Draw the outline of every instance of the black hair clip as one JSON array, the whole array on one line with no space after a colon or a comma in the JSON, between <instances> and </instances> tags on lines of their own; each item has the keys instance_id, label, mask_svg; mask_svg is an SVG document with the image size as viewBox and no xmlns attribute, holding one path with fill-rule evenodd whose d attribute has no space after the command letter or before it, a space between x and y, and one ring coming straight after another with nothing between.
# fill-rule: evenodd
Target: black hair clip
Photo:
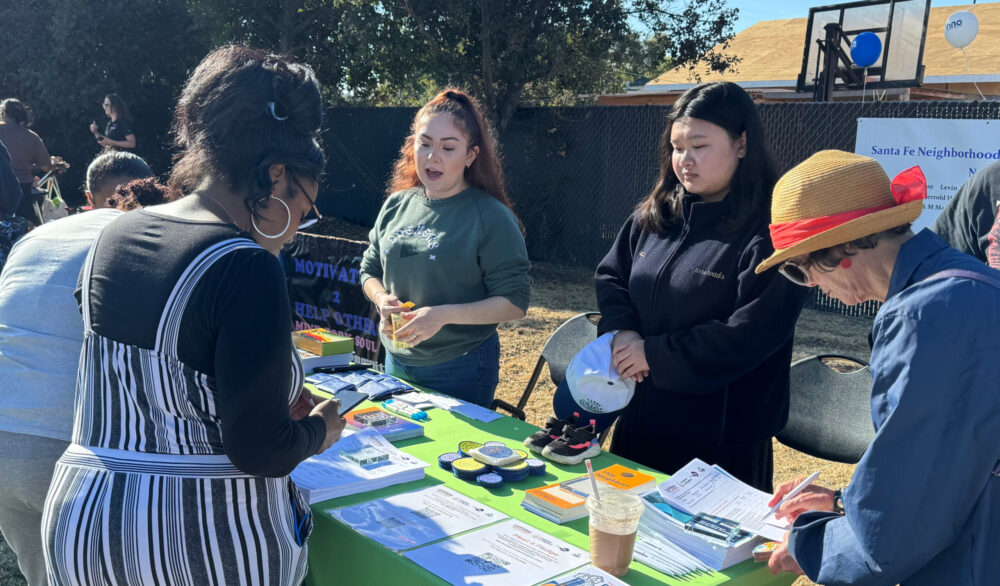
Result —
<instances>
[{"instance_id":1,"label":"black hair clip","mask_svg":"<svg viewBox=\"0 0 1000 586\"><path fill-rule=\"evenodd\" d=\"M267 103L268 109L271 116L275 119L279 121L284 121L288 119L288 115L283 116L279 116L276 111L276 104L273 100Z\"/></svg>"}]
</instances>

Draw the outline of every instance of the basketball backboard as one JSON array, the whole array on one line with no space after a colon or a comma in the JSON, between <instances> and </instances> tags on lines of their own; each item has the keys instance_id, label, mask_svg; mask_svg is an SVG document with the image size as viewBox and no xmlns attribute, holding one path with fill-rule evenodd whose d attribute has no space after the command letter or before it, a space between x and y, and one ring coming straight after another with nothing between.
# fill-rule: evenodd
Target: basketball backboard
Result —
<instances>
[{"instance_id":1,"label":"basketball backboard","mask_svg":"<svg viewBox=\"0 0 1000 586\"><path fill-rule=\"evenodd\" d=\"M823 75L826 68L824 45L828 36L827 25L838 24L842 33L837 41L844 55L850 56L850 44L856 35L868 31L877 35L882 43L882 52L877 61L868 68L867 89L914 87L921 85L923 74L922 61L931 0L871 0L811 8L809 13L802 66L797 82L797 92L817 91L817 86L824 85ZM847 64L840 61L835 73L834 90L862 89L856 82L863 79L864 71L847 60Z\"/></svg>"}]
</instances>

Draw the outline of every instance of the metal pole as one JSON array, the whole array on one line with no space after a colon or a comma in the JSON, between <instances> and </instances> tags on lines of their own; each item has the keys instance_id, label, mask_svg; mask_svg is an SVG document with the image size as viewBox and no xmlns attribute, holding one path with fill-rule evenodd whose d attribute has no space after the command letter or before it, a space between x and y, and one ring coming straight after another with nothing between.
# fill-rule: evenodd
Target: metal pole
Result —
<instances>
[{"instance_id":1,"label":"metal pole","mask_svg":"<svg viewBox=\"0 0 1000 586\"><path fill-rule=\"evenodd\" d=\"M826 36L825 45L826 53L824 63L824 81L822 97L821 101L827 102L832 101L836 82L837 70L839 64L838 53L838 45L840 41L840 25L836 23L829 23L825 26Z\"/></svg>"}]
</instances>

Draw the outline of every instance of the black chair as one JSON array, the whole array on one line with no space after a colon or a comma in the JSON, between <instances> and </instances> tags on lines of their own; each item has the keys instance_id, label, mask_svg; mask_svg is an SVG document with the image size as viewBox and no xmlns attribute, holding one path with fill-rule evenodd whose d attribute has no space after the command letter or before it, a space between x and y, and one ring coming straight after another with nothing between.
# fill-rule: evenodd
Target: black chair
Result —
<instances>
[{"instance_id":1,"label":"black chair","mask_svg":"<svg viewBox=\"0 0 1000 586\"><path fill-rule=\"evenodd\" d=\"M552 382L557 385L565 378L566 370L573 356L587 344L597 338L596 320L601 315L596 312L587 312L575 316L562 323L548 339L542 349L533 372L516 406L496 398L491 404L491 409L496 410L500 408L523 421L527 418L524 409L538 381L543 365L548 364Z\"/></svg>"},{"instance_id":2,"label":"black chair","mask_svg":"<svg viewBox=\"0 0 1000 586\"><path fill-rule=\"evenodd\" d=\"M855 358L837 355L817 355L792 363L790 374L790 409L788 423L776 437L784 445L812 456L843 463L858 463L875 434L870 412L871 373L867 363ZM837 359L856 363L861 368L847 373L837 372L824 363L822 359Z\"/></svg>"}]
</instances>

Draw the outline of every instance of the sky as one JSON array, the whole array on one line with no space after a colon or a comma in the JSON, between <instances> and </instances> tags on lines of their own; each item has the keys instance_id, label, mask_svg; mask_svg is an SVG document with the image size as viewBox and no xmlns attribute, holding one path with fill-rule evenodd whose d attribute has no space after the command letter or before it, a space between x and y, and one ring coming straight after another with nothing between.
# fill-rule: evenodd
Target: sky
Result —
<instances>
[{"instance_id":1,"label":"sky","mask_svg":"<svg viewBox=\"0 0 1000 586\"><path fill-rule=\"evenodd\" d=\"M841 4L847 1L837 0L728 0L728 5L740 8L738 20L734 29L737 33L762 20L773 20L795 18L807 18L810 7ZM931 7L967 5L972 4L972 0L932 0ZM991 3L980 0L975 4Z\"/></svg>"}]
</instances>

